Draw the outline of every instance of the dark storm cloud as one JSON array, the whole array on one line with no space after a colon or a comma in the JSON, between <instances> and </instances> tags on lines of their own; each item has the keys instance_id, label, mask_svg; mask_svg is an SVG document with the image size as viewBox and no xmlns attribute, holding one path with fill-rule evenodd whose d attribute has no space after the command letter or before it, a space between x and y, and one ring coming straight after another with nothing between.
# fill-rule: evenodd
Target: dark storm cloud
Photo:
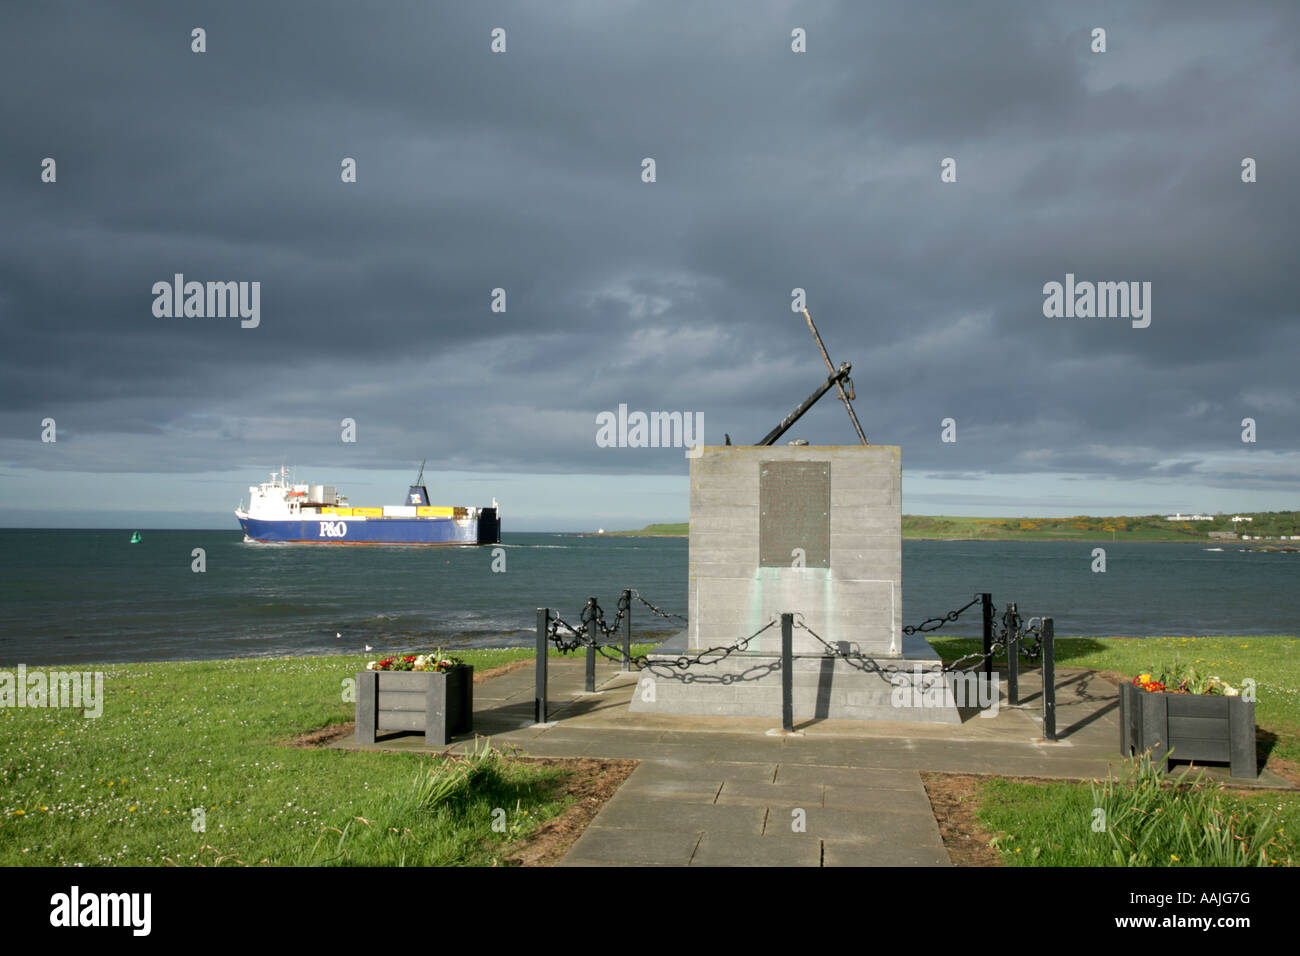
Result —
<instances>
[{"instance_id":1,"label":"dark storm cloud","mask_svg":"<svg viewBox=\"0 0 1300 956\"><path fill-rule=\"evenodd\" d=\"M1290 454L1300 433L1295 397L1297 192L1287 165L1297 151L1295 5L1073 4L572 4L38 4L15 9L0 40L5 138L0 148L0 316L4 324L0 427L6 464L53 469L205 472L291 460L304 465L390 467L429 456L446 468L540 472L683 471L681 452L596 448L595 414L618 408L703 411L708 442L754 442L819 383L825 371L789 296L802 286L834 361L853 361L860 416L872 441L903 445L905 466L952 477L1037 471L1294 487L1281 473L1241 468L1240 419L1259 419L1262 448ZM155 319L150 287L179 271L189 279L261 281L261 326L242 330L234 319ZM1123 320L1044 319L1042 285L1065 277L1153 283L1153 324L1139 331ZM817 443L852 439L844 413L826 398L794 432ZM58 453L38 441L43 416L60 422ZM1240 183L1241 157L1259 160L1260 183ZM58 159L58 184L38 182L42 157ZM489 53L489 30L507 28L508 53ZM939 160L957 158L958 183L939 183ZM339 183L342 157L358 159L359 182ZM1108 52L1088 52L1092 27L1108 29ZM189 30L207 28L208 53L190 53ZM339 443L342 418L358 421L358 445ZM791 28L808 30L808 53L790 53ZM958 444L939 443L944 417L958 420ZM639 181L644 156L656 158L659 182ZM493 288L507 289L508 312L488 311Z\"/></svg>"}]
</instances>

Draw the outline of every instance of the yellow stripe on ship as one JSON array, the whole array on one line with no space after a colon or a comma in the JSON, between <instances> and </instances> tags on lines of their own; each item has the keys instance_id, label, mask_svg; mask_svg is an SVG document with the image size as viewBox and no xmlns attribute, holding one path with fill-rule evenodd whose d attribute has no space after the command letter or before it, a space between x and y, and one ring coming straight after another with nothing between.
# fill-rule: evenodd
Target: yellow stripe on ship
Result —
<instances>
[{"instance_id":1,"label":"yellow stripe on ship","mask_svg":"<svg viewBox=\"0 0 1300 956\"><path fill-rule=\"evenodd\" d=\"M433 506L417 506L417 516L424 517L452 517L455 509L453 507Z\"/></svg>"},{"instance_id":2,"label":"yellow stripe on ship","mask_svg":"<svg viewBox=\"0 0 1300 956\"><path fill-rule=\"evenodd\" d=\"M353 516L362 517L382 517L382 507L354 507L351 510Z\"/></svg>"}]
</instances>

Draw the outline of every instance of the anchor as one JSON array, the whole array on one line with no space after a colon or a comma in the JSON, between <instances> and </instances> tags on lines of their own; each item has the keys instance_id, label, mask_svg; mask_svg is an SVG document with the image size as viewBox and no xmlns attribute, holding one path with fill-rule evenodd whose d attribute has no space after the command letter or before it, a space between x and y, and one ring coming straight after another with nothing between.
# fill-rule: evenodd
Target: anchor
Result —
<instances>
[{"instance_id":1,"label":"anchor","mask_svg":"<svg viewBox=\"0 0 1300 956\"><path fill-rule=\"evenodd\" d=\"M758 446L770 446L783 434L832 387L836 387L862 445L869 445L851 402L855 397L852 381L849 377L852 365L846 362L837 367L832 362L808 309L804 308L802 312L830 374L817 389L756 444Z\"/></svg>"}]
</instances>

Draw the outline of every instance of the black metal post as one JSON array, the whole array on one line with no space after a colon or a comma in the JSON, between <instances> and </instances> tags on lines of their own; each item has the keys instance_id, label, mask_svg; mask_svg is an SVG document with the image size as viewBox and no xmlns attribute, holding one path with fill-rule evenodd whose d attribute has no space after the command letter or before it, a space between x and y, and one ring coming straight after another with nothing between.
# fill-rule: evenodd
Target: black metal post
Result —
<instances>
[{"instance_id":1,"label":"black metal post","mask_svg":"<svg viewBox=\"0 0 1300 956\"><path fill-rule=\"evenodd\" d=\"M596 610L597 600L594 596L589 599L584 615L587 626L587 634L589 641L587 648L585 667L585 692L590 693L595 693L596 650L594 644L598 641L599 627L596 617Z\"/></svg>"},{"instance_id":2,"label":"black metal post","mask_svg":"<svg viewBox=\"0 0 1300 956\"><path fill-rule=\"evenodd\" d=\"M621 600L625 609L624 616L622 640L622 650L623 656L621 671L628 672L630 668L631 624L631 589L625 589L622 593Z\"/></svg>"},{"instance_id":3,"label":"black metal post","mask_svg":"<svg viewBox=\"0 0 1300 956\"><path fill-rule=\"evenodd\" d=\"M792 639L793 613L782 613L781 618L781 642L782 702L782 730L788 732L793 732L792 674L793 668Z\"/></svg>"},{"instance_id":4,"label":"black metal post","mask_svg":"<svg viewBox=\"0 0 1300 956\"><path fill-rule=\"evenodd\" d=\"M994 612L991 593L982 593L983 646L985 678L991 684L993 666L992 655L993 633L993 616Z\"/></svg>"},{"instance_id":5,"label":"black metal post","mask_svg":"<svg viewBox=\"0 0 1300 956\"><path fill-rule=\"evenodd\" d=\"M535 699L535 723L545 723L547 715L547 683L549 608L537 608Z\"/></svg>"},{"instance_id":6,"label":"black metal post","mask_svg":"<svg viewBox=\"0 0 1300 956\"><path fill-rule=\"evenodd\" d=\"M1019 635L1019 621L1015 603L1009 603L1003 619L1007 632L1008 697L1008 705L1013 706L1018 706Z\"/></svg>"},{"instance_id":7,"label":"black metal post","mask_svg":"<svg viewBox=\"0 0 1300 956\"><path fill-rule=\"evenodd\" d=\"M1057 740L1056 731L1055 670L1054 665L1054 620L1050 617L1044 617L1042 621L1041 641L1042 645L1042 662L1041 669L1042 685L1044 739L1048 741Z\"/></svg>"}]
</instances>

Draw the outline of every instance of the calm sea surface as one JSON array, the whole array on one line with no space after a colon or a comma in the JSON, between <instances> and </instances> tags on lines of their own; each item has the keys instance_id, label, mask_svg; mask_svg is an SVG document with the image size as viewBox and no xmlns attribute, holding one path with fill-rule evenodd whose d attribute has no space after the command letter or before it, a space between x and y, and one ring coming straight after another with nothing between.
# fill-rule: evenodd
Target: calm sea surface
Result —
<instances>
[{"instance_id":1,"label":"calm sea surface","mask_svg":"<svg viewBox=\"0 0 1300 956\"><path fill-rule=\"evenodd\" d=\"M145 531L142 542L131 546L129 531L0 531L0 664L54 664L359 652L368 644L377 652L443 644L458 647L529 645L537 606L555 607L568 621L577 621L587 596L596 595L612 619L619 591L628 586L667 610L686 613L687 549L686 539L599 538L544 534L505 534L506 572L493 573L491 548L355 548L244 544L240 532ZM965 604L976 591L990 591L999 607L1014 599L1024 615L1053 615L1058 635L1129 635L1296 634L1300 624L1300 554L1209 550L1195 543L903 542L904 621L912 624ZM652 629L664 634L668 624L634 605L634 633ZM975 608L943 633L976 635L980 623ZM1107 573L1090 572L1092 547L1106 547ZM195 547L206 552L206 573L191 571Z\"/></svg>"}]
</instances>

